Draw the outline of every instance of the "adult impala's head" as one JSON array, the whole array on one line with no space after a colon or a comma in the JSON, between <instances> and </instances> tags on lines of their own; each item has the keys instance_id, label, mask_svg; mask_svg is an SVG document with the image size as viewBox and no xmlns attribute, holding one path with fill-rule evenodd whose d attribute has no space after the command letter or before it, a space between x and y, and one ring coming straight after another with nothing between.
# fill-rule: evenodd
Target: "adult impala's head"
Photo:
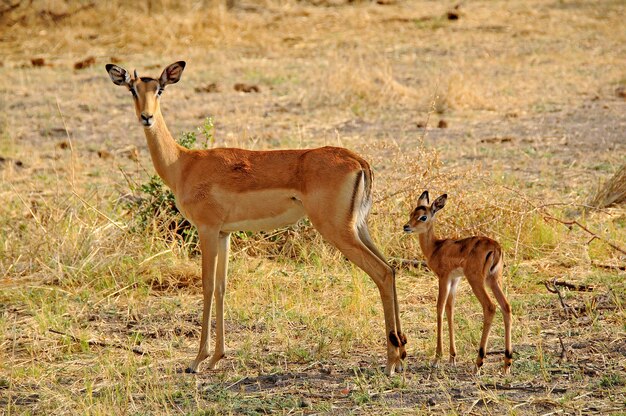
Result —
<instances>
[{"instance_id":1,"label":"adult impala's head","mask_svg":"<svg viewBox=\"0 0 626 416\"><path fill-rule=\"evenodd\" d=\"M178 61L165 68L159 78L155 79L150 77L138 77L136 69L132 77L128 71L114 64L107 64L106 69L112 81L117 85L126 86L132 94L135 106L135 110L138 118L144 127L151 127L155 121L154 115L159 113L159 100L164 90L167 85L177 83L180 79L186 64L184 61Z\"/></svg>"},{"instance_id":2,"label":"adult impala's head","mask_svg":"<svg viewBox=\"0 0 626 416\"><path fill-rule=\"evenodd\" d=\"M432 224L435 214L444 207L447 199L447 194L443 194L430 204L428 191L424 191L418 199L416 208L411 212L409 222L403 226L406 233L415 233L420 234L425 233Z\"/></svg>"}]
</instances>

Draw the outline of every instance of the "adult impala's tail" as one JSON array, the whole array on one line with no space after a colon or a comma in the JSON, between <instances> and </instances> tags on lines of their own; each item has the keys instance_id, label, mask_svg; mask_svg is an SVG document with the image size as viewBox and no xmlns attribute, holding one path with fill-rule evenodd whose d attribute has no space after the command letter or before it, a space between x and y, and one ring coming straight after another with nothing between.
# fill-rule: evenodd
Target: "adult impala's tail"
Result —
<instances>
[{"instance_id":1,"label":"adult impala's tail","mask_svg":"<svg viewBox=\"0 0 626 416\"><path fill-rule=\"evenodd\" d=\"M362 170L357 173L351 209L350 216L355 218L356 225L359 226L365 223L372 206L372 183L373 175L370 166L365 161L361 161Z\"/></svg>"}]
</instances>

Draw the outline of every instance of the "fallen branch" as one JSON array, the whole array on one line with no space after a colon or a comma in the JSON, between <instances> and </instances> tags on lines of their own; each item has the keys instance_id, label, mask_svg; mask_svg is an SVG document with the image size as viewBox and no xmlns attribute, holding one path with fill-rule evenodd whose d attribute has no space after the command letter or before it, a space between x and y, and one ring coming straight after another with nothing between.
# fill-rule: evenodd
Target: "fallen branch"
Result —
<instances>
[{"instance_id":1,"label":"fallen branch","mask_svg":"<svg viewBox=\"0 0 626 416\"><path fill-rule=\"evenodd\" d=\"M616 265L604 264L592 261L591 265L592 264L595 268L596 267L607 269L621 270L624 271L626 270L626 265Z\"/></svg>"},{"instance_id":2,"label":"fallen branch","mask_svg":"<svg viewBox=\"0 0 626 416\"><path fill-rule=\"evenodd\" d=\"M147 353L139 347L131 347L131 348L118 344L107 343L102 341L92 340L87 340L87 344L91 346L96 346L108 348L116 348L123 349L131 351L136 354L141 355L146 355ZM66 336L73 340L75 342L80 343L84 341L71 334L66 333L50 328L49 327L48 331L55 334Z\"/></svg>"},{"instance_id":3,"label":"fallen branch","mask_svg":"<svg viewBox=\"0 0 626 416\"><path fill-rule=\"evenodd\" d=\"M590 292L594 290L594 286L590 285L580 284L575 284L564 281L557 281L556 279L551 282L554 286L566 287L565 288L576 291L589 292Z\"/></svg>"}]
</instances>

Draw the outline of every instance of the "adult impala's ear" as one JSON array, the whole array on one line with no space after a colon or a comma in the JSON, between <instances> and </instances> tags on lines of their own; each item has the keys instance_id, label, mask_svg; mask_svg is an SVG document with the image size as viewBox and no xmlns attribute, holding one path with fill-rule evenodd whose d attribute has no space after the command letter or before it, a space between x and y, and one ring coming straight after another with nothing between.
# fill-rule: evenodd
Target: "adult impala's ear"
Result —
<instances>
[{"instance_id":1,"label":"adult impala's ear","mask_svg":"<svg viewBox=\"0 0 626 416\"><path fill-rule=\"evenodd\" d=\"M105 68L111 79L114 84L124 86L129 86L131 79L130 74L124 69L116 65L112 64L107 64Z\"/></svg>"},{"instance_id":2,"label":"adult impala's ear","mask_svg":"<svg viewBox=\"0 0 626 416\"><path fill-rule=\"evenodd\" d=\"M417 204L417 206L429 206L429 194L427 190L425 190L420 196L418 199Z\"/></svg>"},{"instance_id":3,"label":"adult impala's ear","mask_svg":"<svg viewBox=\"0 0 626 416\"><path fill-rule=\"evenodd\" d=\"M440 196L433 202L431 209L431 214L433 215L444 207L447 199L447 194L444 194Z\"/></svg>"},{"instance_id":4,"label":"adult impala's ear","mask_svg":"<svg viewBox=\"0 0 626 416\"><path fill-rule=\"evenodd\" d=\"M183 71L186 65L186 61L179 61L172 64L165 68L160 77L159 80L161 87L165 87L167 85L176 83L180 80Z\"/></svg>"}]
</instances>

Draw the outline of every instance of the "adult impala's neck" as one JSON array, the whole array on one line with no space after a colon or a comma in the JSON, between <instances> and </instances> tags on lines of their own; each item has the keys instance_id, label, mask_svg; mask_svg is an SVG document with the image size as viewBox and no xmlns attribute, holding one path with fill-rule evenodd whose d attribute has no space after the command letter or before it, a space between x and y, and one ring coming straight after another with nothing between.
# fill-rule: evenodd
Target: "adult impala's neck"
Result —
<instances>
[{"instance_id":1,"label":"adult impala's neck","mask_svg":"<svg viewBox=\"0 0 626 416\"><path fill-rule=\"evenodd\" d=\"M166 125L160 110L157 110L153 116L155 121L151 127L144 127L144 131L147 141L153 163L155 169L166 185L176 194L176 187L179 182L181 167L181 155L185 149L175 141L169 131Z\"/></svg>"},{"instance_id":2,"label":"adult impala's neck","mask_svg":"<svg viewBox=\"0 0 626 416\"><path fill-rule=\"evenodd\" d=\"M429 260L435 249L435 245L436 239L433 228L433 224L430 224L425 232L419 234L419 241L421 249L423 253L427 260Z\"/></svg>"}]
</instances>

